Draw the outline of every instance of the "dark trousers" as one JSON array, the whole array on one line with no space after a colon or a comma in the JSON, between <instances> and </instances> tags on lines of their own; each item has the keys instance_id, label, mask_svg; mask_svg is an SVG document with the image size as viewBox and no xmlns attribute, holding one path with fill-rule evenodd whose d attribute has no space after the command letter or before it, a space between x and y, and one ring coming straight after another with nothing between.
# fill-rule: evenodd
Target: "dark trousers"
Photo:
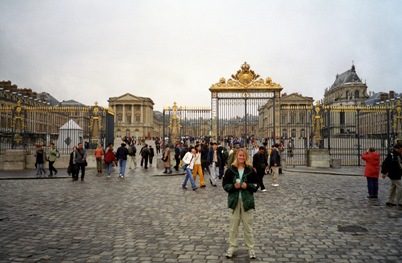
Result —
<instances>
[{"instance_id":1,"label":"dark trousers","mask_svg":"<svg viewBox=\"0 0 402 263\"><path fill-rule=\"evenodd\" d=\"M149 157L149 164L152 165L152 163L153 157Z\"/></svg>"},{"instance_id":2,"label":"dark trousers","mask_svg":"<svg viewBox=\"0 0 402 263\"><path fill-rule=\"evenodd\" d=\"M373 178L367 177L367 183L369 196L378 196L378 178Z\"/></svg>"},{"instance_id":3,"label":"dark trousers","mask_svg":"<svg viewBox=\"0 0 402 263\"><path fill-rule=\"evenodd\" d=\"M78 180L78 176L80 167L78 164L74 164L71 170L71 172L73 180Z\"/></svg>"},{"instance_id":4,"label":"dark trousers","mask_svg":"<svg viewBox=\"0 0 402 263\"><path fill-rule=\"evenodd\" d=\"M55 169L53 165L55 162L53 161L49 161L49 169L50 175L53 175L53 170L56 174L57 172L57 170Z\"/></svg>"},{"instance_id":5,"label":"dark trousers","mask_svg":"<svg viewBox=\"0 0 402 263\"><path fill-rule=\"evenodd\" d=\"M80 164L76 164L78 165L77 173L76 177L77 175L77 178L78 180L79 170L81 170L81 180L83 180L85 175L85 164L83 163L78 163Z\"/></svg>"},{"instance_id":6,"label":"dark trousers","mask_svg":"<svg viewBox=\"0 0 402 263\"><path fill-rule=\"evenodd\" d=\"M141 160L141 166L145 165L144 166L144 168L148 168L148 155L147 157L143 157Z\"/></svg>"},{"instance_id":7,"label":"dark trousers","mask_svg":"<svg viewBox=\"0 0 402 263\"><path fill-rule=\"evenodd\" d=\"M265 189L265 187L263 183L263 178L265 174L265 167L264 169L260 168L258 168L257 171L258 183L261 189L261 190Z\"/></svg>"},{"instance_id":8,"label":"dark trousers","mask_svg":"<svg viewBox=\"0 0 402 263\"><path fill-rule=\"evenodd\" d=\"M224 174L224 165L220 164L219 167L219 179L223 179L222 178Z\"/></svg>"},{"instance_id":9,"label":"dark trousers","mask_svg":"<svg viewBox=\"0 0 402 263\"><path fill-rule=\"evenodd\" d=\"M176 157L175 155L176 165L174 167L176 171L179 169L180 160L180 156L178 156Z\"/></svg>"}]
</instances>

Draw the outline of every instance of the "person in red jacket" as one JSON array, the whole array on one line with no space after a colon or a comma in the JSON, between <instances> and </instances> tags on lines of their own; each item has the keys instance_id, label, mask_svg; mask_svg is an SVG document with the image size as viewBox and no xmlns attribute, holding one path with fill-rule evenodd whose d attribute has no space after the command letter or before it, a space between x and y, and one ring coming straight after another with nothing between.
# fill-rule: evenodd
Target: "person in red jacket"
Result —
<instances>
[{"instance_id":1,"label":"person in red jacket","mask_svg":"<svg viewBox=\"0 0 402 263\"><path fill-rule=\"evenodd\" d=\"M366 162L366 164L364 174L365 177L367 178L368 194L367 198L378 198L378 182L380 170L380 157L379 153L375 151L375 148L371 147L360 157Z\"/></svg>"}]
</instances>

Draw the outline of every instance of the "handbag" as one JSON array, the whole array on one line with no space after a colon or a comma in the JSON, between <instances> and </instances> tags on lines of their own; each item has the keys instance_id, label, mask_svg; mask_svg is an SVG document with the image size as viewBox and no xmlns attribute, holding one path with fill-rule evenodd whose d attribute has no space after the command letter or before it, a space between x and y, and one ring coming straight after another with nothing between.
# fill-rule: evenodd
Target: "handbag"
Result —
<instances>
[{"instance_id":1,"label":"handbag","mask_svg":"<svg viewBox=\"0 0 402 263\"><path fill-rule=\"evenodd\" d=\"M87 166L88 164L86 160L84 162L84 166Z\"/></svg>"}]
</instances>

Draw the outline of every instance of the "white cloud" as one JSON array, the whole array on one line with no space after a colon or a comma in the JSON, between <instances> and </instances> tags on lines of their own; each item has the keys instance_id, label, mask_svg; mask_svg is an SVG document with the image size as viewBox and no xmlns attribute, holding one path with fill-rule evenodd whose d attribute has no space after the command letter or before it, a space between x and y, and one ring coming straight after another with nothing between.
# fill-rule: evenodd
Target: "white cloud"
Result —
<instances>
[{"instance_id":1,"label":"white cloud","mask_svg":"<svg viewBox=\"0 0 402 263\"><path fill-rule=\"evenodd\" d=\"M43 0L38 1L2 0L3 14L0 19L0 80L10 80L20 87L49 92L59 100L74 99L89 105L96 101L106 106L108 98L129 92L135 95L149 97L155 102L155 109L161 110L164 105L172 105L175 100L179 105L196 106L210 106L209 87L222 77L229 78L245 60L250 64L253 70L264 78L269 76L284 87L284 93L297 92L321 100L325 88L332 84L336 74L348 70L354 60L358 75L366 80L370 91L401 91L400 84L402 74L400 69L402 34L400 14L402 10L402 3L398 1L210 1L58 1Z\"/></svg>"}]
</instances>

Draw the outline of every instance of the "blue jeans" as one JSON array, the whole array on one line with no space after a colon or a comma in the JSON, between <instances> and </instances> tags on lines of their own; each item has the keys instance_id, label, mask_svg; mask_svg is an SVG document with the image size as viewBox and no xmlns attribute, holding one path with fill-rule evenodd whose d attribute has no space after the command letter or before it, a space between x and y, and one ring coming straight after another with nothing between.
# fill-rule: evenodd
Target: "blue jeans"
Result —
<instances>
[{"instance_id":1,"label":"blue jeans","mask_svg":"<svg viewBox=\"0 0 402 263\"><path fill-rule=\"evenodd\" d=\"M124 176L125 175L126 161L128 160L120 159L119 160L120 174Z\"/></svg>"},{"instance_id":2,"label":"blue jeans","mask_svg":"<svg viewBox=\"0 0 402 263\"><path fill-rule=\"evenodd\" d=\"M367 177L367 180L368 192L370 196L378 196L378 178L373 178Z\"/></svg>"},{"instance_id":3,"label":"blue jeans","mask_svg":"<svg viewBox=\"0 0 402 263\"><path fill-rule=\"evenodd\" d=\"M186 185L188 180L190 180L190 181L192 188L195 188L196 187L192 174L192 170L190 168L186 168L186 176L182 185L183 189Z\"/></svg>"},{"instance_id":4,"label":"blue jeans","mask_svg":"<svg viewBox=\"0 0 402 263\"><path fill-rule=\"evenodd\" d=\"M113 162L109 162L111 163L107 163L108 172L108 176L110 176L112 170L113 164Z\"/></svg>"}]
</instances>

